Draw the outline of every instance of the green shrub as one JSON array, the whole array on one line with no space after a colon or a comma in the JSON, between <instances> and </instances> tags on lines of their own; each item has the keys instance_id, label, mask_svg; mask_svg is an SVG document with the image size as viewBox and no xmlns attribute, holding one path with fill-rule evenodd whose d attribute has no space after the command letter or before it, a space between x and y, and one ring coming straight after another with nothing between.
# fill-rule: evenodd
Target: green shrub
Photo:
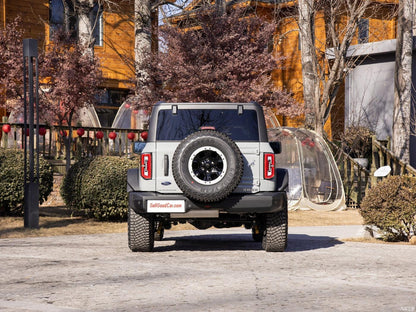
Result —
<instances>
[{"instance_id":1,"label":"green shrub","mask_svg":"<svg viewBox=\"0 0 416 312\"><path fill-rule=\"evenodd\" d=\"M119 221L127 219L128 204L127 185L127 169L138 167L138 161L124 158L109 156L103 156L90 159L83 159L73 165L65 177L61 189L61 195L67 205L74 210L82 213L87 216L95 218L99 220L106 220Z\"/></svg>"},{"instance_id":2,"label":"green shrub","mask_svg":"<svg viewBox=\"0 0 416 312\"><path fill-rule=\"evenodd\" d=\"M0 210L8 214L23 215L24 193L24 154L22 150L0 149ZM47 198L52 191L53 185L53 170L50 164L41 157L39 160L39 172L40 176L39 181L39 200L40 204L47 200ZM29 163L27 160L27 167L29 170Z\"/></svg>"},{"instance_id":3,"label":"green shrub","mask_svg":"<svg viewBox=\"0 0 416 312\"><path fill-rule=\"evenodd\" d=\"M378 227L382 231L383 239L391 241L408 241L416 230L416 178L405 176L389 176L368 191L361 204L360 212L363 217L366 224Z\"/></svg>"},{"instance_id":4,"label":"green shrub","mask_svg":"<svg viewBox=\"0 0 416 312\"><path fill-rule=\"evenodd\" d=\"M78 161L72 165L70 169L66 174L61 185L60 192L61 196L65 203L69 208L74 208L78 210L82 210L81 195L81 191L82 179L84 172L88 170L89 165L93 158L86 158Z\"/></svg>"}]
</instances>

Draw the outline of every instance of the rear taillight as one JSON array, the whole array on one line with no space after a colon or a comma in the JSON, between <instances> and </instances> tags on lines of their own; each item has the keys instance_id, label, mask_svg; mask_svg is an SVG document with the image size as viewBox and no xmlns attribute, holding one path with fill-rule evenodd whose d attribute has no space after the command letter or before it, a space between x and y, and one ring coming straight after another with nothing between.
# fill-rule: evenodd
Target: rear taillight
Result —
<instances>
[{"instance_id":1,"label":"rear taillight","mask_svg":"<svg viewBox=\"0 0 416 312\"><path fill-rule=\"evenodd\" d=\"M151 179L152 177L152 154L150 153L144 153L146 154L141 154L141 174L142 178L147 179Z\"/></svg>"},{"instance_id":2,"label":"rear taillight","mask_svg":"<svg viewBox=\"0 0 416 312\"><path fill-rule=\"evenodd\" d=\"M272 179L275 175L275 154L267 153L265 154L264 155L264 178L267 179Z\"/></svg>"}]
</instances>

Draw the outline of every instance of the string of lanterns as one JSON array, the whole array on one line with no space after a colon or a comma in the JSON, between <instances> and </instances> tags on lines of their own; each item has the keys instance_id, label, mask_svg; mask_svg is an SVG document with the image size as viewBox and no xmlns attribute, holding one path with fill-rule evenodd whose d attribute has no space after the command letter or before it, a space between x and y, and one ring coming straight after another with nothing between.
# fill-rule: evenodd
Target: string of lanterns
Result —
<instances>
[{"instance_id":1,"label":"string of lanterns","mask_svg":"<svg viewBox=\"0 0 416 312\"><path fill-rule=\"evenodd\" d=\"M9 124L4 124L2 127L2 131L7 134L11 131L11 125ZM95 132L95 137L100 140L104 138L104 133L100 130ZM132 132L127 133L127 138L132 141L134 141L136 137L136 133ZM78 136L81 137L85 134L85 130L82 128L78 128L76 131ZM47 129L44 127L40 127L39 130L39 135L44 136L46 135ZM114 140L117 138L117 133L112 131L108 135L109 139ZM145 131L140 133L140 137L145 141L147 140L148 135L147 131ZM67 137L68 134L66 130L60 130L59 134L63 137ZM27 127L26 132L26 136L30 135L29 134L29 130Z\"/></svg>"}]
</instances>

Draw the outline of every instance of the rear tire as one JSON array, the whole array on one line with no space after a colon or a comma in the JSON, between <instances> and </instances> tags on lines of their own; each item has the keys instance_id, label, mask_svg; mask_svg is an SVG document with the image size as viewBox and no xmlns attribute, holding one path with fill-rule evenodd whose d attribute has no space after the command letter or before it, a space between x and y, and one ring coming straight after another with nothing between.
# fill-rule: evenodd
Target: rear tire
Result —
<instances>
[{"instance_id":1,"label":"rear tire","mask_svg":"<svg viewBox=\"0 0 416 312\"><path fill-rule=\"evenodd\" d=\"M154 224L153 217L149 214L137 214L133 209L129 207L128 222L128 244L131 251L136 252L149 252L153 250L154 246Z\"/></svg>"},{"instance_id":2,"label":"rear tire","mask_svg":"<svg viewBox=\"0 0 416 312\"><path fill-rule=\"evenodd\" d=\"M267 214L266 219L266 229L263 237L262 246L265 251L270 252L282 252L286 249L287 245L288 233L288 215L287 206L283 210L276 213Z\"/></svg>"}]
</instances>

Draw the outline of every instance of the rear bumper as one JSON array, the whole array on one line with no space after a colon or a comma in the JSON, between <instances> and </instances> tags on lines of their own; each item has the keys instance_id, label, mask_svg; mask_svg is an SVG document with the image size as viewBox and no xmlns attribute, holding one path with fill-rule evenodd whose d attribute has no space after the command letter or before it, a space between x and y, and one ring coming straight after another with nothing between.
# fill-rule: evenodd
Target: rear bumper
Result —
<instances>
[{"instance_id":1,"label":"rear bumper","mask_svg":"<svg viewBox=\"0 0 416 312\"><path fill-rule=\"evenodd\" d=\"M193 201L180 194L162 194L154 192L129 192L129 206L137 213L147 213L147 200L185 200L185 213L194 210L218 210L222 212L237 213L271 213L280 211L287 208L287 197L286 192L263 192L252 194L232 194L224 200L220 202L208 203L201 203ZM170 213L168 210L166 213Z\"/></svg>"}]
</instances>

